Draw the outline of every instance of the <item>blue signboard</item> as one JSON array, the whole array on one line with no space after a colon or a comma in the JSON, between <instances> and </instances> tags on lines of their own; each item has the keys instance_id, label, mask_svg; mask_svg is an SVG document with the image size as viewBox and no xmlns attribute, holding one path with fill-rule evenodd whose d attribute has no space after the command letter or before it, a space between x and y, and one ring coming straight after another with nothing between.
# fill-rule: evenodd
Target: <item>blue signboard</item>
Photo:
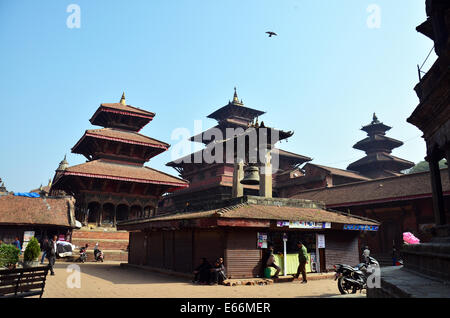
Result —
<instances>
[{"instance_id":1,"label":"blue signboard","mask_svg":"<svg viewBox=\"0 0 450 318\"><path fill-rule=\"evenodd\" d=\"M368 231L377 231L379 227L375 225L369 225L351 224L345 224L343 228L345 230L351 230Z\"/></svg>"}]
</instances>

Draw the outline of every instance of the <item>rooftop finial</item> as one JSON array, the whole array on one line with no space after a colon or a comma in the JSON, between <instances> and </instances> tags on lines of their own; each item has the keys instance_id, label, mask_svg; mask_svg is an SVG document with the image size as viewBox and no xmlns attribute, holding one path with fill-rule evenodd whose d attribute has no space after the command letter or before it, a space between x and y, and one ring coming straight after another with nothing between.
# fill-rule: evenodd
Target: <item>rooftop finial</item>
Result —
<instances>
[{"instance_id":1,"label":"rooftop finial","mask_svg":"<svg viewBox=\"0 0 450 318\"><path fill-rule=\"evenodd\" d=\"M65 155L63 160L61 161L57 170L58 171L65 170L69 166L67 161L66 159L66 155Z\"/></svg>"},{"instance_id":2,"label":"rooftop finial","mask_svg":"<svg viewBox=\"0 0 450 318\"><path fill-rule=\"evenodd\" d=\"M120 102L122 105L126 105L125 93L123 92Z\"/></svg>"},{"instance_id":3,"label":"rooftop finial","mask_svg":"<svg viewBox=\"0 0 450 318\"><path fill-rule=\"evenodd\" d=\"M236 87L234 87L234 93L233 102L238 102L239 103L238 95L237 94Z\"/></svg>"},{"instance_id":4,"label":"rooftop finial","mask_svg":"<svg viewBox=\"0 0 450 318\"><path fill-rule=\"evenodd\" d=\"M234 87L234 94L232 104L237 105L238 105L242 106L243 104L242 99L240 102L239 100L236 89L236 87Z\"/></svg>"}]
</instances>

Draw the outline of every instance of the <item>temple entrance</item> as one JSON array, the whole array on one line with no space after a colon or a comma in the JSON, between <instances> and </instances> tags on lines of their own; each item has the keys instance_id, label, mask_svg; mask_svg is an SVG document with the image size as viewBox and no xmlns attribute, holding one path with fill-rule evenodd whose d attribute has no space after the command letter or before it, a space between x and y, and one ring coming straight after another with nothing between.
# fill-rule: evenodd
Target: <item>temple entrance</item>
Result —
<instances>
[{"instance_id":1,"label":"temple entrance","mask_svg":"<svg viewBox=\"0 0 450 318\"><path fill-rule=\"evenodd\" d=\"M114 217L115 209L114 205L110 203L107 203L103 205L103 206L102 225L108 225L113 226L114 222Z\"/></svg>"},{"instance_id":2,"label":"temple entrance","mask_svg":"<svg viewBox=\"0 0 450 318\"><path fill-rule=\"evenodd\" d=\"M128 218L128 210L129 210L128 206L124 204L121 204L117 206L117 221L121 221L129 219Z\"/></svg>"},{"instance_id":3,"label":"temple entrance","mask_svg":"<svg viewBox=\"0 0 450 318\"><path fill-rule=\"evenodd\" d=\"M92 202L88 204L88 223L93 223L97 224L99 220L99 215L101 207L100 203L98 202Z\"/></svg>"},{"instance_id":4,"label":"temple entrance","mask_svg":"<svg viewBox=\"0 0 450 318\"><path fill-rule=\"evenodd\" d=\"M128 218L133 219L142 218L142 207L135 205L131 207L130 212L130 217Z\"/></svg>"}]
</instances>

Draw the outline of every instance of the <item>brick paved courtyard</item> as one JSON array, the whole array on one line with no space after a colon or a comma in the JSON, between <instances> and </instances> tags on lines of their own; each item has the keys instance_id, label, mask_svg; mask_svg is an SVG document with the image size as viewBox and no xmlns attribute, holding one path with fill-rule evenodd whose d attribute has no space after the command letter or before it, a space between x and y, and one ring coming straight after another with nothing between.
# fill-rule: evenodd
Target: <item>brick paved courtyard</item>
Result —
<instances>
[{"instance_id":1,"label":"brick paved courtyard","mask_svg":"<svg viewBox=\"0 0 450 318\"><path fill-rule=\"evenodd\" d=\"M74 272L68 272L67 267L72 263L56 263L55 268L55 276L48 276L43 298L60 298L95 297L112 298L116 297L183 298L209 298L213 297L230 298L263 298L270 297L274 298L283 297L287 298L304 297L331 297L339 295L335 280L330 279L318 280L312 280L303 285L298 282L282 283L260 286L204 286L194 285L187 279L130 268L121 268L118 262L107 262L103 263L91 263L79 264L81 271L81 288L69 288L66 283ZM357 297L366 296L357 294Z\"/></svg>"}]
</instances>

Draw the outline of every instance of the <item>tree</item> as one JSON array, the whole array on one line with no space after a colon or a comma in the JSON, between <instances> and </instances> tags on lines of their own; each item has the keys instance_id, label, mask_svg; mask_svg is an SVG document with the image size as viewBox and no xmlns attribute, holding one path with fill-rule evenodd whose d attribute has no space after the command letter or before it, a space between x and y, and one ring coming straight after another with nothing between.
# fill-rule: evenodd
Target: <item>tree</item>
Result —
<instances>
[{"instance_id":1,"label":"tree","mask_svg":"<svg viewBox=\"0 0 450 318\"><path fill-rule=\"evenodd\" d=\"M38 259L39 256L41 251L40 248L38 240L34 237L33 237L28 243L24 253L24 261L26 261L30 262Z\"/></svg>"},{"instance_id":2,"label":"tree","mask_svg":"<svg viewBox=\"0 0 450 318\"><path fill-rule=\"evenodd\" d=\"M410 169L406 170L407 175L408 174L422 172L429 171L429 163L426 161L419 161L415 166ZM439 167L440 169L447 168L446 160L444 159L442 159L439 163Z\"/></svg>"}]
</instances>

